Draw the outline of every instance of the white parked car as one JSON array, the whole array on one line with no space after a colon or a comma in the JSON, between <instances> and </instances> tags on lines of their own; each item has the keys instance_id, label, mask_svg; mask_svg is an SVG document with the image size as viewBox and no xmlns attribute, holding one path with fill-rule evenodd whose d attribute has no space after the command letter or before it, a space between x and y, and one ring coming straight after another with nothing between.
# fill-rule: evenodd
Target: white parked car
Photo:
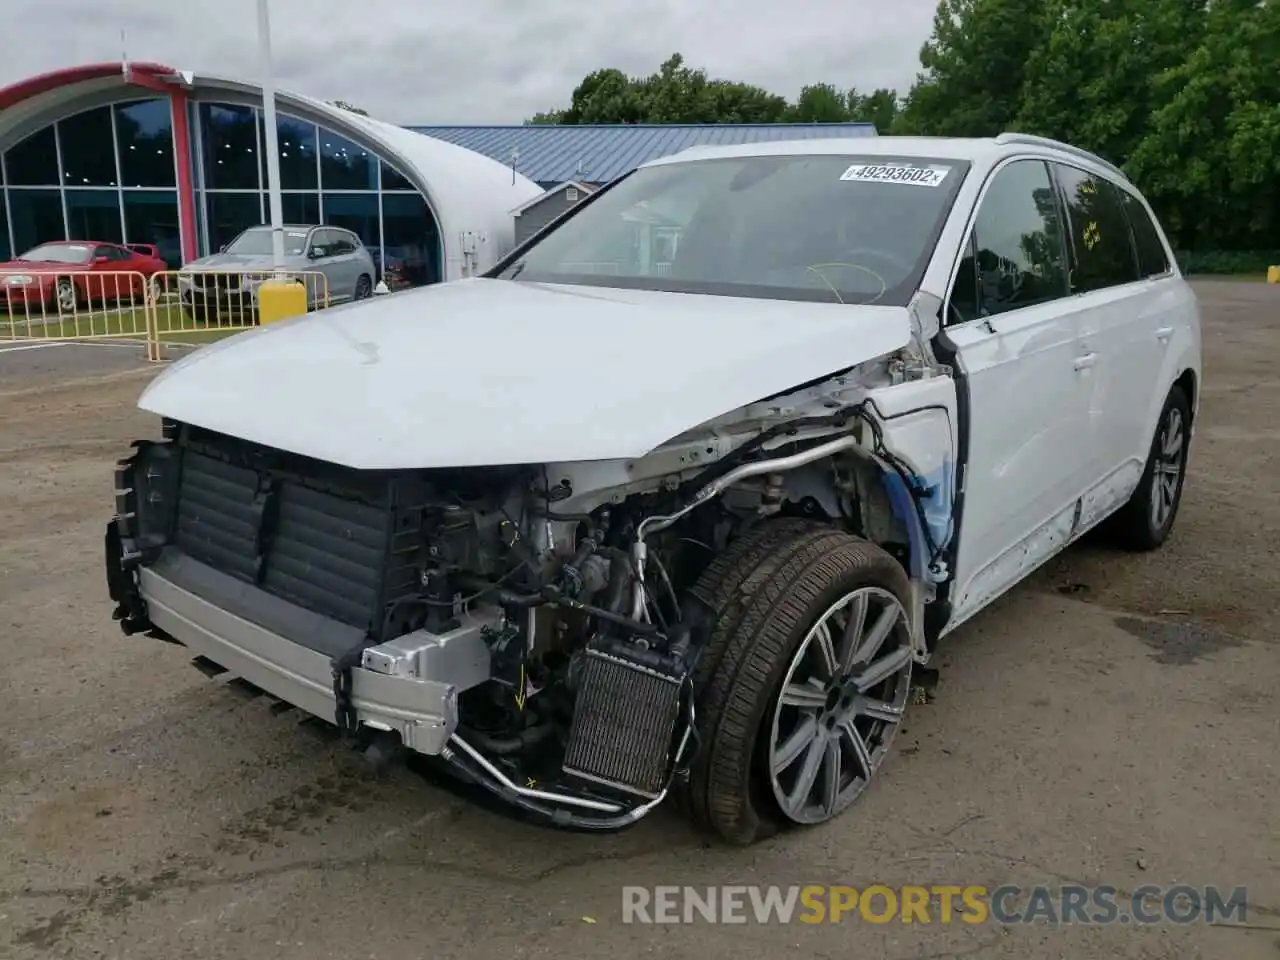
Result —
<instances>
[{"instance_id":1,"label":"white parked car","mask_svg":"<svg viewBox=\"0 0 1280 960\"><path fill-rule=\"evenodd\" d=\"M1169 536L1179 505L1200 386L1199 309L1144 198L1115 166L1061 143L1011 134L982 140L875 138L700 148L650 163L593 195L481 278L461 280L246 333L180 360L149 385L139 406L164 418L164 441L141 442L120 467L118 504L106 538L109 587L122 628L185 644L207 672L229 671L287 703L335 723L370 747L416 750L550 823L608 830L637 820L676 788L702 825L730 842L749 843L783 825L825 822L847 808L879 769L910 700L913 669L928 662L936 643L1085 532L1104 523L1128 547L1154 549Z\"/></svg>"}]
</instances>

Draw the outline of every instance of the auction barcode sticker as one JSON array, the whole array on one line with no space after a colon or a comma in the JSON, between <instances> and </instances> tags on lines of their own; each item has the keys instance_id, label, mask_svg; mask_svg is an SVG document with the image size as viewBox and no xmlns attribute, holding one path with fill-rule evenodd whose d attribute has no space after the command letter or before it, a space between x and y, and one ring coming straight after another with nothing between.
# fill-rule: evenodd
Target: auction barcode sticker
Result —
<instances>
[{"instance_id":1,"label":"auction barcode sticker","mask_svg":"<svg viewBox=\"0 0 1280 960\"><path fill-rule=\"evenodd\" d=\"M949 172L948 167L922 167L899 165L865 164L856 164L849 167L839 178L843 181L878 182L895 183L920 186L937 187L942 184Z\"/></svg>"}]
</instances>

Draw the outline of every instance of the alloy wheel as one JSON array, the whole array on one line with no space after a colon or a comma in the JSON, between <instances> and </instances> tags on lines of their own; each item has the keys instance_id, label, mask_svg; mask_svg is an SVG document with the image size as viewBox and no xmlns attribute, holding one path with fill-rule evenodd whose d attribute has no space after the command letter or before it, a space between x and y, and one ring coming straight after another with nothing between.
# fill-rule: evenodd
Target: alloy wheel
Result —
<instances>
[{"instance_id":1,"label":"alloy wheel","mask_svg":"<svg viewBox=\"0 0 1280 960\"><path fill-rule=\"evenodd\" d=\"M59 282L57 288L57 297L59 308L65 312L73 312L77 304L77 297L74 285L69 281L64 280Z\"/></svg>"},{"instance_id":2,"label":"alloy wheel","mask_svg":"<svg viewBox=\"0 0 1280 960\"><path fill-rule=\"evenodd\" d=\"M1156 451L1152 478L1151 519L1155 530L1162 530L1173 511L1176 503L1184 467L1185 430L1181 411L1175 407L1170 407L1161 428Z\"/></svg>"},{"instance_id":3,"label":"alloy wheel","mask_svg":"<svg viewBox=\"0 0 1280 960\"><path fill-rule=\"evenodd\" d=\"M862 587L842 597L817 620L792 657L774 708L768 754L770 786L782 813L793 822L809 824L825 822L847 808L869 783L881 763L900 724L907 703L913 659L905 610L895 595L878 587Z\"/></svg>"}]
</instances>

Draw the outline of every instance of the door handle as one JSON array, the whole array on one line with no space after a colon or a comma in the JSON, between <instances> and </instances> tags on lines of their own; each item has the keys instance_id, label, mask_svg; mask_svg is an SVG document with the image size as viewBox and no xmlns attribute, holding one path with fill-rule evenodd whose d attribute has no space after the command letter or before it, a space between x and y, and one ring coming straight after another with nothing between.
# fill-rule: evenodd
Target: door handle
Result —
<instances>
[{"instance_id":1,"label":"door handle","mask_svg":"<svg viewBox=\"0 0 1280 960\"><path fill-rule=\"evenodd\" d=\"M1094 366L1097 355L1094 351L1077 357L1074 362L1074 370L1079 371L1088 369Z\"/></svg>"},{"instance_id":2,"label":"door handle","mask_svg":"<svg viewBox=\"0 0 1280 960\"><path fill-rule=\"evenodd\" d=\"M1174 331L1173 326L1166 326L1156 329L1156 337L1162 342L1167 342L1171 337Z\"/></svg>"}]
</instances>

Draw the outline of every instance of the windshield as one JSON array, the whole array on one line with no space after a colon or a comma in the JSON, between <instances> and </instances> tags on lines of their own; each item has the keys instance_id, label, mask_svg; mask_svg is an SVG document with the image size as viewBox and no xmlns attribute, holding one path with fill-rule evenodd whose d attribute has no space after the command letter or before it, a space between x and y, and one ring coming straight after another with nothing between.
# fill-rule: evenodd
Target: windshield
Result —
<instances>
[{"instance_id":1,"label":"windshield","mask_svg":"<svg viewBox=\"0 0 1280 960\"><path fill-rule=\"evenodd\" d=\"M23 254L17 259L23 261L74 264L84 264L89 262L94 248L90 245L74 244L51 244L39 245Z\"/></svg>"},{"instance_id":2,"label":"windshield","mask_svg":"<svg viewBox=\"0 0 1280 960\"><path fill-rule=\"evenodd\" d=\"M226 247L225 253L255 256L270 256L272 252L272 234L270 228L250 228L242 233ZM308 231L284 228L284 248L286 256L300 256L304 254Z\"/></svg>"},{"instance_id":3,"label":"windshield","mask_svg":"<svg viewBox=\"0 0 1280 960\"><path fill-rule=\"evenodd\" d=\"M530 281L762 298L904 305L915 290L968 164L953 160L822 155L733 157L643 168L604 191L523 253L497 276Z\"/></svg>"}]
</instances>

